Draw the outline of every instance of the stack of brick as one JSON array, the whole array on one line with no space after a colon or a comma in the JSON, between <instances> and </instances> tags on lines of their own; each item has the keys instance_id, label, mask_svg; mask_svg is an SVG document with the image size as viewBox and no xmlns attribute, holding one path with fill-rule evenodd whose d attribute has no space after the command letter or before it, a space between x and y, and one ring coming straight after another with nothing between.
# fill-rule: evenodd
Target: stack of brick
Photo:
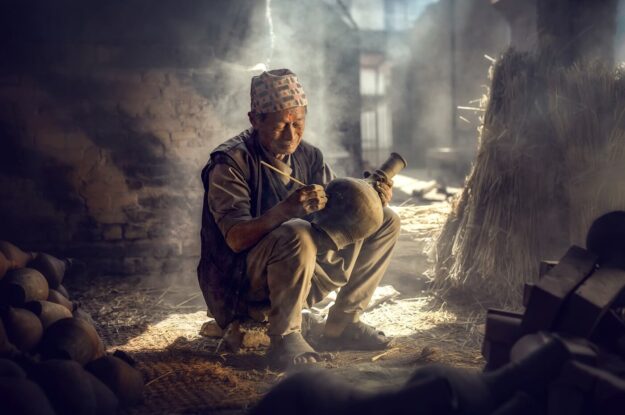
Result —
<instances>
[{"instance_id":1,"label":"stack of brick","mask_svg":"<svg viewBox=\"0 0 625 415\"><path fill-rule=\"evenodd\" d=\"M109 275L171 275L193 279L199 254L199 234L203 190L199 175L211 150L220 142L246 127L245 110L249 100L249 74L243 65L236 72L225 60L249 62L260 57L242 52L243 44L250 35L263 38L246 24L261 6L221 1L181 5L140 1L89 2L89 8L72 0L62 0L52 7L47 1L35 0L27 2L10 2L10 13L0 12L1 47L8 57L0 69L0 135L3 145L0 155L0 186L9 197L0 199L0 216L4 217L0 237L38 250L82 259L90 265L91 273Z\"/></svg>"},{"instance_id":2,"label":"stack of brick","mask_svg":"<svg viewBox=\"0 0 625 415\"><path fill-rule=\"evenodd\" d=\"M551 383L549 391L549 413L585 413L583 408L603 408L614 399L622 403L625 399L625 322L622 311L625 301L625 212L616 211L602 216L593 223L587 238L588 250L573 245L559 262L543 261L540 266L540 278L536 284L526 284L524 292L524 311L520 313L490 308L487 313L485 335L482 351L487 362L486 371L496 370L543 346L556 335L564 342L574 358L564 369L557 382Z\"/></svg>"}]
</instances>

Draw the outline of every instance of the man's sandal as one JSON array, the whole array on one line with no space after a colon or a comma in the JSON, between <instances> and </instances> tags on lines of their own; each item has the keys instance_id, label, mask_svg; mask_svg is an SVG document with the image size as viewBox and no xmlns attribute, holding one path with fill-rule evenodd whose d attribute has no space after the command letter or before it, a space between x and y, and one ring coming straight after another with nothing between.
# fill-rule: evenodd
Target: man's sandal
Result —
<instances>
[{"instance_id":1,"label":"man's sandal","mask_svg":"<svg viewBox=\"0 0 625 415\"><path fill-rule=\"evenodd\" d=\"M325 350L354 350L373 351L386 349L391 342L392 338L387 337L383 332L378 330L373 327L359 321L354 323L350 323L344 330L342 334L336 337L323 336L319 345Z\"/></svg>"},{"instance_id":2,"label":"man's sandal","mask_svg":"<svg viewBox=\"0 0 625 415\"><path fill-rule=\"evenodd\" d=\"M271 366L277 369L285 369L294 367L307 366L313 365L322 361L323 359L321 354L317 352L310 346L299 332L295 332L282 336L278 336L272 337L271 345L268 354L269 362ZM310 358L314 358L315 362L296 362L296 358Z\"/></svg>"}]
</instances>

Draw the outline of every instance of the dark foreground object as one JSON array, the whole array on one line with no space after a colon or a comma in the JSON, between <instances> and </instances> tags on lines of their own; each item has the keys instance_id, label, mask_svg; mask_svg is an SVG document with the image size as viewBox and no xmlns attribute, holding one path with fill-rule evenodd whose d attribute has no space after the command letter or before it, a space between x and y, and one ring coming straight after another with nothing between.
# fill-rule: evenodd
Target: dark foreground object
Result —
<instances>
[{"instance_id":1,"label":"dark foreground object","mask_svg":"<svg viewBox=\"0 0 625 415\"><path fill-rule=\"evenodd\" d=\"M539 348L524 356L517 362L510 363L492 372L483 373L436 365L427 366L416 370L408 382L400 389L375 394L363 391L338 379L327 371L313 371L296 374L274 388L252 411L252 415L311 414L342 415L356 413L360 415L402 414L465 414L470 415L507 414L620 414L625 403L625 388L620 384L624 382L612 375L602 375L601 380L595 380L598 369L580 363L564 339L554 336ZM563 402L577 402L576 408L568 408L568 412L550 411L554 398L562 398ZM574 388L583 385L585 390Z\"/></svg>"},{"instance_id":2,"label":"dark foreground object","mask_svg":"<svg viewBox=\"0 0 625 415\"><path fill-rule=\"evenodd\" d=\"M41 253L27 253L7 241L0 241L0 414L38 415L42 414L71 415L105 415L118 413L119 409L140 403L143 399L144 381L141 373L133 367L133 362L118 353L122 358L106 355L102 341L89 314L80 308L79 304L71 301L68 293L61 283L74 262L70 260L60 260L50 255Z\"/></svg>"}]
</instances>

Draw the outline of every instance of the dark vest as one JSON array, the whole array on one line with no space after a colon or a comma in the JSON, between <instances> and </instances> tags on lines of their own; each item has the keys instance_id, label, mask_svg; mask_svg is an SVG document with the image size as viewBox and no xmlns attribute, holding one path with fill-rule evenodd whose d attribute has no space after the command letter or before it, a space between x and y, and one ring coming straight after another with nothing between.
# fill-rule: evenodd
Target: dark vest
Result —
<instances>
[{"instance_id":1,"label":"dark vest","mask_svg":"<svg viewBox=\"0 0 625 415\"><path fill-rule=\"evenodd\" d=\"M216 164L225 163L237 171L245 179L250 190L251 215L256 218L288 196L289 189L276 178L276 174L269 171L260 164L263 154L255 134L252 130L247 130L217 147L211 154L208 162L202 171L202 179L205 191L202 219L201 240L201 258L198 267L198 279L204 298L211 313L219 325L224 328L235 318L244 317L246 313L244 294L247 287L246 268L246 252L237 254L228 247L208 207L206 194L210 186L209 173ZM292 175L303 182L311 184L320 182L319 174L323 171L324 163L320 150L303 141L292 155Z\"/></svg>"}]
</instances>

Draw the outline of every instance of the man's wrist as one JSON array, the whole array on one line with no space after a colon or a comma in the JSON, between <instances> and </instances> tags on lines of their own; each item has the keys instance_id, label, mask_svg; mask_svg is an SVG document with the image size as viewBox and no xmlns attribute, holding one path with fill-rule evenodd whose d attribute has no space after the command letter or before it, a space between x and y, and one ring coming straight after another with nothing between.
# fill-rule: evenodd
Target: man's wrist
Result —
<instances>
[{"instance_id":1,"label":"man's wrist","mask_svg":"<svg viewBox=\"0 0 625 415\"><path fill-rule=\"evenodd\" d=\"M295 216L289 213L287 207L284 202L280 202L271 209L266 212L270 217L271 221L276 223L278 225L291 219Z\"/></svg>"}]
</instances>

